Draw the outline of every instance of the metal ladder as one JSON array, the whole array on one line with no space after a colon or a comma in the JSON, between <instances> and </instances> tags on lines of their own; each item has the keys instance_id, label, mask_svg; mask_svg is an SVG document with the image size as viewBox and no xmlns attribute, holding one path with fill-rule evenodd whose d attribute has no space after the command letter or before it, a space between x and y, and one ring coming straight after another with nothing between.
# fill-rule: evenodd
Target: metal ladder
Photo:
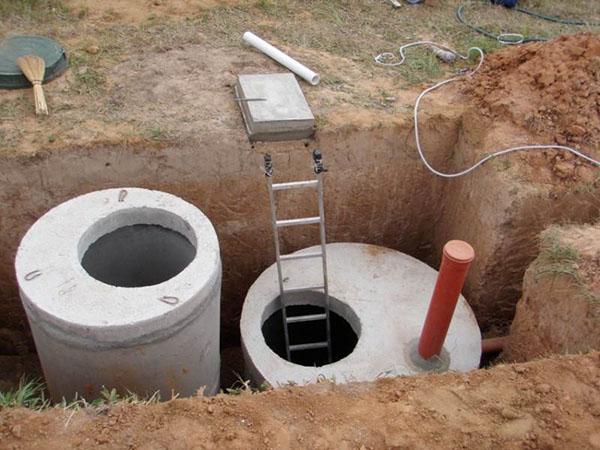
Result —
<instances>
[{"instance_id":1,"label":"metal ladder","mask_svg":"<svg viewBox=\"0 0 600 450\"><path fill-rule=\"evenodd\" d=\"M329 298L327 269L325 224L322 175L327 171L323 165L321 152L314 149L313 154L315 180L287 182L283 183L273 183L273 165L271 156L267 153L264 157L265 173L267 179L276 257L285 342L287 360L291 362L291 353L306 350L327 348L328 354L328 362L332 363L332 354L330 320ZM309 189L316 188L318 193L318 202L319 216L280 220L277 217L277 207L274 192L295 189ZM321 250L317 252L281 255L280 246L279 229L283 227L306 225L310 224L320 224L320 232ZM284 289L282 266L282 261L286 261L320 257L322 261L323 285ZM324 296L324 313L293 316L288 316L287 311L286 294L323 290ZM292 323L312 322L325 321L326 331L326 341L320 342L309 342L290 345L290 339L288 325Z\"/></svg>"}]
</instances>

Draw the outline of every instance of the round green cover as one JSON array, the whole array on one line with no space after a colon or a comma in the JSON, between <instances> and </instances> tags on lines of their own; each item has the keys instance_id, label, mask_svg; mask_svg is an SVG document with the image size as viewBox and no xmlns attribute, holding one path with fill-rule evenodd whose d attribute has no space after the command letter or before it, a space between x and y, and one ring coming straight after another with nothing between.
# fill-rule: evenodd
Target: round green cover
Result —
<instances>
[{"instance_id":1,"label":"round green cover","mask_svg":"<svg viewBox=\"0 0 600 450\"><path fill-rule=\"evenodd\" d=\"M32 86L19 69L16 63L16 59L20 56L32 54L42 57L44 59L46 67L44 82L47 82L55 78L64 72L68 66L67 57L62 47L55 41L49 38L38 36L12 36L0 41L0 88L7 89L23 88Z\"/></svg>"}]
</instances>

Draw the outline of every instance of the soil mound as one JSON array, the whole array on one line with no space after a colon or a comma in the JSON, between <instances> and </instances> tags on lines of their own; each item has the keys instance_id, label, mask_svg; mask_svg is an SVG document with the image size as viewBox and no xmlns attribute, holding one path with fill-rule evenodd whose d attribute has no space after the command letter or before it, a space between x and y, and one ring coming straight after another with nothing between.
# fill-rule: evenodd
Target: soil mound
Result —
<instances>
[{"instance_id":1,"label":"soil mound","mask_svg":"<svg viewBox=\"0 0 600 450\"><path fill-rule=\"evenodd\" d=\"M580 225L552 226L540 235L540 254L525 273L523 284L523 295L516 308L516 314L511 326L509 337L502 356L505 361L527 361L556 354L587 352L600 347L600 223L593 225Z\"/></svg>"},{"instance_id":2,"label":"soil mound","mask_svg":"<svg viewBox=\"0 0 600 450\"><path fill-rule=\"evenodd\" d=\"M509 120L535 134L544 137L547 143L552 141L562 145L577 145L595 154L600 146L600 36L589 33L564 36L547 43L535 43L507 48L490 56L468 89L485 115L495 120Z\"/></svg>"},{"instance_id":3,"label":"soil mound","mask_svg":"<svg viewBox=\"0 0 600 450\"><path fill-rule=\"evenodd\" d=\"M592 353L586 356L566 357L517 365L503 365L464 374L451 373L382 379L375 383L355 383L343 385L328 383L278 389L253 395L243 391L240 396L224 395L208 398L196 397L149 405L123 402L74 410L58 407L40 413L20 408L0 409L0 448L7 449L175 449L441 449L600 449L600 353Z\"/></svg>"}]
</instances>

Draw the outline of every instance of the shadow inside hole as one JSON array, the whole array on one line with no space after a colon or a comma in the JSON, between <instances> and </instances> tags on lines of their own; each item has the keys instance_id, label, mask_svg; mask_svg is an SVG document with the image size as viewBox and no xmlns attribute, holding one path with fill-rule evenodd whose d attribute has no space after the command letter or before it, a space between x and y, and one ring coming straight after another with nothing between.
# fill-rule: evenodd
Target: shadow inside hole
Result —
<instances>
[{"instance_id":1,"label":"shadow inside hole","mask_svg":"<svg viewBox=\"0 0 600 450\"><path fill-rule=\"evenodd\" d=\"M109 285L123 287L138 287L155 285L171 279L185 269L194 258L196 254L196 249L186 237L176 231L158 225L139 224L128 226L124 226L102 236L94 242L84 254L81 263L84 268L92 277Z\"/></svg>"},{"instance_id":2,"label":"shadow inside hole","mask_svg":"<svg viewBox=\"0 0 600 450\"><path fill-rule=\"evenodd\" d=\"M332 344L332 362L339 361L353 352L359 338L348 321L333 311L330 311L331 336ZM326 320L294 323L288 325L290 340L291 345L326 341ZM282 358L286 359L284 330L281 309L277 309L263 324L262 331L266 343L272 351ZM327 348L297 351L291 353L291 362L304 366L314 366L319 367L328 364ZM324 308L313 305L291 305L286 308L288 317L323 313Z\"/></svg>"}]
</instances>

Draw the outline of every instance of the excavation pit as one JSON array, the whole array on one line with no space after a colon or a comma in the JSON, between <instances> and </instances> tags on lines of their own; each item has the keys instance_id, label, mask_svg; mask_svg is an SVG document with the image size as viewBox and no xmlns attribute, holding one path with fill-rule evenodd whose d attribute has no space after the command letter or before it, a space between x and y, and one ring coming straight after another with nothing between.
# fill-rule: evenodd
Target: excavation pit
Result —
<instances>
[{"instance_id":1,"label":"excavation pit","mask_svg":"<svg viewBox=\"0 0 600 450\"><path fill-rule=\"evenodd\" d=\"M239 350L239 323L244 297L257 276L275 261L264 177L259 167L264 153L272 153L280 182L307 179L312 174L306 164L309 149L321 147L329 172L324 176L328 242L367 242L401 251L437 269L443 244L452 239L466 240L478 251L463 292L487 337L506 335L522 290L523 273L538 253L536 236L550 224L594 222L598 217L598 169L558 151L524 153L493 159L467 176L449 180L433 176L420 161L415 145L411 106L424 87L454 75L457 68L472 68L475 61L446 65L425 49L408 51L405 67L380 68L371 59L377 51L396 51L408 34L436 35L442 29L449 45L462 52L486 39L464 29L454 18L459 1L431 2L394 14L386 2L287 2L197 1L150 2L142 0L96 2L74 1L3 2L2 34L8 36L25 27L66 39L75 63L68 75L45 86L51 116L42 121L34 117L31 90L3 92L0 101L0 150L3 168L0 182L0 379L2 392L16 387L21 374L36 375L25 362L38 360L19 295L13 264L17 246L29 227L51 207L89 191L121 186L136 186L173 193L199 208L211 219L219 235L223 256L222 356ZM75 448L88 445L156 447L180 446L253 448L264 447L464 448L501 447L576 448L598 447L598 353L564 359L555 357L514 367L508 364L468 374L403 377L365 384L320 384L253 395L178 400L157 405L104 405L96 412L53 409L41 414L14 408L1 409L1 442L8 447ZM420 119L424 153L435 168L448 173L465 169L492 151L524 143L566 143L598 158L600 131L597 111L598 35L589 35L497 50L490 40L482 72L431 94L422 104ZM240 42L248 25L295 58L323 72L319 87L300 83L317 121L314 140L276 144L250 143L233 89L239 74L285 72L281 66ZM558 285L530 270L528 311L541 313L530 343L538 336L556 336L555 319L565 331L575 326L585 345L593 345L580 325L586 309L580 308L574 321L572 296L555 289L577 281L564 274ZM492 31L509 27L535 37L592 29L561 25L482 3L465 14ZM545 14L598 21L597 0L534 2ZM281 240L287 253L319 243L318 232L302 230ZM135 283L150 286L116 287L114 278L99 283L120 293L129 290L151 290L183 275L187 268L160 284L161 276ZM292 201L283 204L287 218L313 214L310 202L292 192ZM351 359L365 340L365 326L352 353L319 371ZM554 291L558 298L551 318L545 304ZM392 309L398 327L404 326L404 316ZM85 392L91 402L98 394Z\"/></svg>"},{"instance_id":2,"label":"excavation pit","mask_svg":"<svg viewBox=\"0 0 600 450\"><path fill-rule=\"evenodd\" d=\"M479 255L471 268L464 291L483 331L492 336L506 334L521 292L523 272L537 254L536 237L549 223L587 223L598 217L597 168L568 158L561 151L521 154L494 159L467 176L448 180L431 175L420 160L415 145L411 107L422 85L399 87L403 68L385 69L349 59L332 64L331 77L316 87L301 86L318 120L315 141L249 144L238 103L233 100L233 87L239 73L275 73L282 68L243 46L183 42L163 48L165 28L156 35L162 42L150 52L128 47L126 58L114 58L113 63L81 67L82 79L97 73L107 81L103 95L87 95L69 76L46 86L53 113L51 121L33 121L29 92L5 92L0 103L6 113L1 124L3 175L0 185L0 243L5 250L0 257L0 346L11 361L0 365L14 368L11 382L21 376L21 361L37 361L19 296L13 265L17 244L33 222L52 206L87 191L115 186L134 185L170 192L194 204L212 219L221 241L225 271L221 323L222 350L239 349L239 321L243 298L256 277L274 261L266 188L260 166L263 153L272 153L281 182L309 178L308 152L318 145L330 170L324 177L328 240L332 242L369 242L404 252L436 268L444 242L460 238L471 243ZM591 36L574 36L551 43L502 50L479 76L433 93L423 104L420 116L424 151L433 166L448 173L468 167L491 150L521 143L559 140L577 144L597 159L597 115L584 113L596 97L586 94L585 70L596 70L589 55L598 41ZM298 48L289 40L289 52L325 67L332 55L322 49ZM318 234L309 230L282 240L289 252L318 243ZM300 195L292 194L292 201L283 205L290 218L312 213L311 205ZM538 84L545 72L557 74L565 61L567 77L547 89ZM363 55L382 45L360 38ZM546 113L568 111L548 126ZM498 67L508 72L509 78L495 76ZM584 109L567 105L584 102ZM306 15L311 27L316 16ZM196 25L187 28L197 37Z\"/></svg>"}]
</instances>

